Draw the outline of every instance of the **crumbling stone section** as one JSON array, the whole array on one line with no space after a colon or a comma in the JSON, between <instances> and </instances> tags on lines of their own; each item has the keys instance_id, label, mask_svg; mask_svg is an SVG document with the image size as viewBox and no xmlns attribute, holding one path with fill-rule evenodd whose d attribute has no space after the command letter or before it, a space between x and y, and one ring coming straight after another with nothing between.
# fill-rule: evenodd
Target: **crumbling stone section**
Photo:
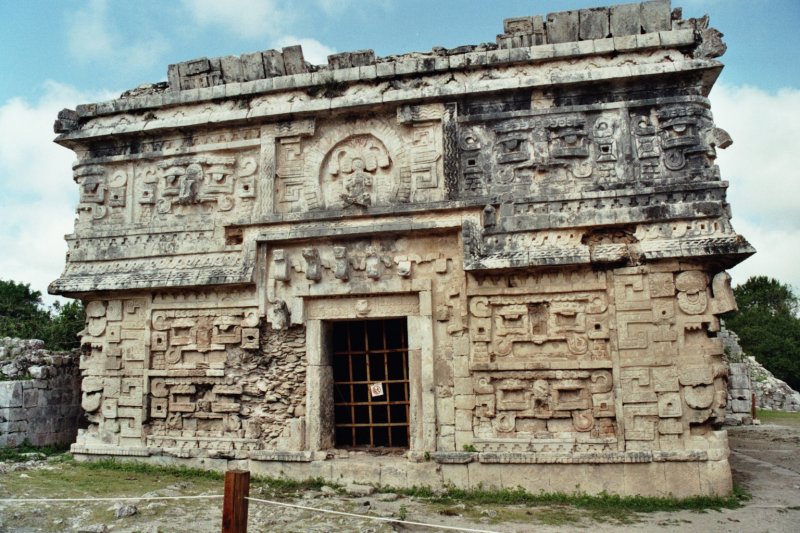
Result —
<instances>
[{"instance_id":1,"label":"crumbling stone section","mask_svg":"<svg viewBox=\"0 0 800 533\"><path fill-rule=\"evenodd\" d=\"M250 417L258 422L252 428L253 436L263 441L263 448L273 450L302 449L304 436L306 373L306 362L305 329L297 326L284 330L273 330L265 325L262 340L262 357L257 367L245 368L246 373L242 378L242 382L249 385L253 412ZM263 398L256 406L256 400Z\"/></svg>"},{"instance_id":2,"label":"crumbling stone section","mask_svg":"<svg viewBox=\"0 0 800 533\"><path fill-rule=\"evenodd\" d=\"M726 269L755 252L733 229L716 153L732 141L714 122L707 97L721 68L706 20L683 21L666 0L508 20L498 42L380 58L368 50L335 54L322 67L306 64L298 47L225 58L204 58L169 67L169 84L138 87L112 102L83 105L58 117L58 142L76 151L80 203L67 266L49 290L84 299L88 325L82 339L83 404L91 423L72 448L77 457L131 455L154 461L176 460L220 468L246 465L255 473L394 485L521 486L535 492L581 490L627 494L723 494L732 488L724 422L728 373L718 332L719 315L736 308Z\"/></svg>"},{"instance_id":3,"label":"crumbling stone section","mask_svg":"<svg viewBox=\"0 0 800 533\"><path fill-rule=\"evenodd\" d=\"M731 372L731 378L729 386L729 410L735 419L740 419L743 423L747 423L746 418L750 416L752 399L751 394L755 394L755 404L757 408L762 409L793 412L800 412L800 394L783 381L778 379L752 356L747 356L740 346L738 337L735 332L723 328L719 334L724 346L726 357L730 362ZM739 416L738 413L747 413L745 417Z\"/></svg>"},{"instance_id":4,"label":"crumbling stone section","mask_svg":"<svg viewBox=\"0 0 800 533\"><path fill-rule=\"evenodd\" d=\"M80 377L77 364L78 353L56 353L45 350L42 340L27 340L3 337L0 341L0 447L14 447L26 442L36 446L55 445L67 445L74 441L83 417L83 412L80 407Z\"/></svg>"}]
</instances>

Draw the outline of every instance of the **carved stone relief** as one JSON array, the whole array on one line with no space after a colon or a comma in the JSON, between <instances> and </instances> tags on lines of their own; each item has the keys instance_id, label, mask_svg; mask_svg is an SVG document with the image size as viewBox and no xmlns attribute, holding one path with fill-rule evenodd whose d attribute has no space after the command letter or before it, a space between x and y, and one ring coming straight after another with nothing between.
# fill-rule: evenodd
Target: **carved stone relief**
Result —
<instances>
[{"instance_id":1,"label":"carved stone relief","mask_svg":"<svg viewBox=\"0 0 800 533\"><path fill-rule=\"evenodd\" d=\"M138 202L140 206L140 221L144 222L167 215L196 215L213 212L225 212L235 210L249 210L256 195L255 175L258 165L255 154L241 154L236 156L226 155L202 155L181 157L163 160L152 170L142 169L142 184L139 190Z\"/></svg>"},{"instance_id":2,"label":"carved stone relief","mask_svg":"<svg viewBox=\"0 0 800 533\"><path fill-rule=\"evenodd\" d=\"M608 311L607 294L599 291L554 292L551 287L547 292L537 293L535 288L539 281L535 278L528 280L523 277L501 278L496 290L491 290L491 276L476 277L476 287L470 292L480 294L469 297L469 329L473 347L471 369L496 369L550 368L554 364L566 365L558 368L575 368L578 361L598 367L610 367ZM509 283L514 283L514 290L502 290ZM529 292L523 287L529 283L533 289Z\"/></svg>"},{"instance_id":3,"label":"carved stone relief","mask_svg":"<svg viewBox=\"0 0 800 533\"><path fill-rule=\"evenodd\" d=\"M477 125L466 122L459 130L459 147L461 170L461 194L466 197L487 195L520 198L560 191L597 190L622 183L631 186L636 182L650 185L661 179L676 181L716 181L720 179L714 165L715 147L724 148L730 144L730 137L722 130L715 128L709 110L696 102L638 109L628 114L613 110L598 112L529 114ZM632 166L619 157L620 150L631 145L636 158Z\"/></svg>"},{"instance_id":4,"label":"carved stone relief","mask_svg":"<svg viewBox=\"0 0 800 533\"><path fill-rule=\"evenodd\" d=\"M262 338L257 327L241 329L243 351L240 359L232 361L229 353L224 376L209 376L196 371L207 367L202 363L193 363L195 372L187 376L171 373L163 377L151 378L149 384L149 416L147 445L183 449L204 449L225 450L229 452L282 448L286 450L302 450L302 438L298 440L304 421L303 389L305 376L303 330L299 329L278 332L268 331ZM228 340L235 336L231 328ZM292 440L285 438L294 433Z\"/></svg>"},{"instance_id":5,"label":"carved stone relief","mask_svg":"<svg viewBox=\"0 0 800 533\"><path fill-rule=\"evenodd\" d=\"M125 165L107 167L96 165L75 167L74 178L79 185L80 195L77 210L79 226L89 227L94 224L120 224L125 222L127 217L128 170Z\"/></svg>"},{"instance_id":6,"label":"carved stone relief","mask_svg":"<svg viewBox=\"0 0 800 533\"><path fill-rule=\"evenodd\" d=\"M387 118L344 122L321 123L310 137L281 138L276 145L276 212L282 213L321 209L365 208L417 201L443 200L445 194L442 176L442 112L437 114L416 113L398 126Z\"/></svg>"},{"instance_id":7,"label":"carved stone relief","mask_svg":"<svg viewBox=\"0 0 800 533\"><path fill-rule=\"evenodd\" d=\"M607 370L582 371L571 370L567 371L542 371L482 374L478 372L474 378L475 402L474 425L478 446L484 448L483 439L521 439L517 446L518 451L535 451L535 441L551 439L570 440L595 440L602 450L616 442L616 413L611 372Z\"/></svg>"},{"instance_id":8,"label":"carved stone relief","mask_svg":"<svg viewBox=\"0 0 800 533\"><path fill-rule=\"evenodd\" d=\"M289 288L298 281L301 274L304 279L316 284L332 283L336 286L346 282L377 282L400 278L408 279L413 277L415 269L422 264L432 264L436 272L447 272L447 261L443 253L410 254L404 252L407 248L403 240L373 239L336 243L329 246L294 248L278 248L270 250L269 275L270 279L280 282L279 286Z\"/></svg>"},{"instance_id":9,"label":"carved stone relief","mask_svg":"<svg viewBox=\"0 0 800 533\"><path fill-rule=\"evenodd\" d=\"M700 435L709 430L709 423L721 423L724 417L727 370L721 359L721 347L717 339L708 335L719 327L716 313L733 305L728 274L724 272L716 274L711 285L718 288L711 293L708 275L702 270L629 273L615 276L614 290L619 340L625 435L628 449L640 449L639 442L646 442L645 448L682 449L690 435Z\"/></svg>"},{"instance_id":10,"label":"carved stone relief","mask_svg":"<svg viewBox=\"0 0 800 533\"><path fill-rule=\"evenodd\" d=\"M81 364L85 384L82 402L91 424L78 440L81 445L114 445L140 448L145 445L179 449L254 450L280 446L302 449L304 366L302 359L305 352L303 330L263 331L255 309L219 306L222 300L250 300L253 294L231 292L221 299L218 293L160 295L150 303L144 299L96 300L87 303L87 325L82 337L84 349Z\"/></svg>"},{"instance_id":11,"label":"carved stone relief","mask_svg":"<svg viewBox=\"0 0 800 533\"><path fill-rule=\"evenodd\" d=\"M145 342L146 329L147 301L143 299L108 300L96 300L86 303L86 327L81 333L82 354L80 364L83 377L83 389L82 405L91 424L88 433L91 437L108 444L124 446L138 445L141 441L144 413L142 376L146 368L149 352Z\"/></svg>"},{"instance_id":12,"label":"carved stone relief","mask_svg":"<svg viewBox=\"0 0 800 533\"><path fill-rule=\"evenodd\" d=\"M335 55L329 69L306 71L296 49L283 52L297 67L294 77L263 77L275 53L218 60L226 84L184 93L173 86L65 115L61 141L79 154L74 174L80 190L79 217L65 273L51 290L87 298L82 361L84 406L91 424L77 442L84 450L244 460L322 460L334 436L322 435L329 395L326 339L331 321L406 317L409 369L409 460L474 461L478 476L485 463L592 462L628 463L670 460L701 462L712 456L713 427L722 420L727 374L716 335L720 314L735 308L728 275L718 270L753 252L731 226L724 184L715 165L716 149L730 145L729 135L715 127L704 95L716 66L690 59L697 35L685 30L673 46L648 34L627 36L636 50L592 56L557 35L568 15L538 21L554 56L528 60L534 49L519 46L377 60L369 53ZM522 42L515 28L534 33L535 20L527 16L507 25L508 39ZM239 85L235 68L251 68L250 85ZM708 467L725 467L721 453ZM680 84L679 67L693 72ZM600 23L609 11L593 10Z\"/></svg>"},{"instance_id":13,"label":"carved stone relief","mask_svg":"<svg viewBox=\"0 0 800 533\"><path fill-rule=\"evenodd\" d=\"M152 354L151 368L163 370L200 367L224 369L230 347L239 347L245 350L259 349L259 341L258 318L249 313L233 310L165 310L153 312L152 320L152 329L150 350Z\"/></svg>"}]
</instances>

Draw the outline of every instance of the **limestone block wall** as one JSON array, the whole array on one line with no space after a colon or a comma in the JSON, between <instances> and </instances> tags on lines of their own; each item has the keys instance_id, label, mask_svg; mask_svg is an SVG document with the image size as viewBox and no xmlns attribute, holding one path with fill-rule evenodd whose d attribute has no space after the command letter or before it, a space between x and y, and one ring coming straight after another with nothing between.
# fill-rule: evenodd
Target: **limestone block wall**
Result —
<instances>
[{"instance_id":1,"label":"limestone block wall","mask_svg":"<svg viewBox=\"0 0 800 533\"><path fill-rule=\"evenodd\" d=\"M747 365L743 363L729 363L730 372L728 394L728 403L726 407L727 413L726 423L735 425L742 424L753 424L753 419L752 412L753 400L752 396L754 393L748 371Z\"/></svg>"},{"instance_id":2,"label":"limestone block wall","mask_svg":"<svg viewBox=\"0 0 800 533\"><path fill-rule=\"evenodd\" d=\"M392 484L522 485L533 490L574 490L566 481L580 477L596 491L657 494L686 485L690 493L721 493L731 489L726 436L716 428L724 419L727 374L718 337L719 315L736 307L725 270L755 252L733 229L716 153L732 141L714 122L707 96L719 72L724 46L705 20L682 21L665 0L507 20L497 43L379 58L368 50L331 55L327 65L307 65L299 47L181 63L169 68L169 83L130 92L114 102L91 104L60 114L58 142L76 151L75 180L82 191L66 269L50 290L83 298L88 309L81 361L82 403L91 423L72 447L77 456L126 455L218 465L245 464L256 471L298 477L326 477ZM346 384L382 395L396 381L408 382L402 444L376 464L360 445L336 440L343 419L334 404L341 347L342 323L375 324L380 320L402 331L402 347L384 348L405 362L402 378L374 384L351 376ZM604 482L592 481L593 468L604 466Z\"/></svg>"},{"instance_id":3,"label":"limestone block wall","mask_svg":"<svg viewBox=\"0 0 800 533\"><path fill-rule=\"evenodd\" d=\"M34 446L57 445L67 445L74 442L78 429L83 423L83 412L80 406L80 374L78 369L76 353L54 353L44 350L42 341L5 338L0 340L0 447L14 447L26 442Z\"/></svg>"}]
</instances>

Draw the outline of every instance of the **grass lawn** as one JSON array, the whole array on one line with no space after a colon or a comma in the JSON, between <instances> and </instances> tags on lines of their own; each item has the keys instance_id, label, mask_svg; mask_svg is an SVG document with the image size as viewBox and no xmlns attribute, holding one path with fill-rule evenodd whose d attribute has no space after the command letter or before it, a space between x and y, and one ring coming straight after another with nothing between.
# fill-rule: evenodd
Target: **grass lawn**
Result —
<instances>
[{"instance_id":1,"label":"grass lawn","mask_svg":"<svg viewBox=\"0 0 800 533\"><path fill-rule=\"evenodd\" d=\"M764 423L769 423L779 425L793 426L794 427L800 426L800 412L789 412L757 409L756 414L757 418Z\"/></svg>"}]
</instances>

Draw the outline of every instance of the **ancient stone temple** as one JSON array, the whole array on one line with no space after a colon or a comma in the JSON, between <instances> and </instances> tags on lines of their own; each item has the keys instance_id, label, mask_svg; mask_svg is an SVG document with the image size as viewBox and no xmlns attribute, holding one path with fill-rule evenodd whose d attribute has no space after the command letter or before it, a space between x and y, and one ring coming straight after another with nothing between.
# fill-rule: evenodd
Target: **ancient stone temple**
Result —
<instances>
[{"instance_id":1,"label":"ancient stone temple","mask_svg":"<svg viewBox=\"0 0 800 533\"><path fill-rule=\"evenodd\" d=\"M85 301L88 321L82 335L82 402L90 423L71 448L78 458L125 456L162 463L248 468L255 473L392 485L520 486L530 490L676 495L725 493L731 489L726 432L714 429L724 420L727 372L718 338L719 314L735 308L727 269L755 251L733 229L715 153L732 140L714 125L707 96L722 67L723 42L706 18L683 20L668 0L509 19L495 43L379 58L370 49L331 55L326 66L308 64L299 46L229 57L202 58L169 66L167 83L141 86L113 101L84 105L59 113L56 142L76 152L74 178L81 192L65 270L49 291Z\"/></svg>"}]
</instances>

